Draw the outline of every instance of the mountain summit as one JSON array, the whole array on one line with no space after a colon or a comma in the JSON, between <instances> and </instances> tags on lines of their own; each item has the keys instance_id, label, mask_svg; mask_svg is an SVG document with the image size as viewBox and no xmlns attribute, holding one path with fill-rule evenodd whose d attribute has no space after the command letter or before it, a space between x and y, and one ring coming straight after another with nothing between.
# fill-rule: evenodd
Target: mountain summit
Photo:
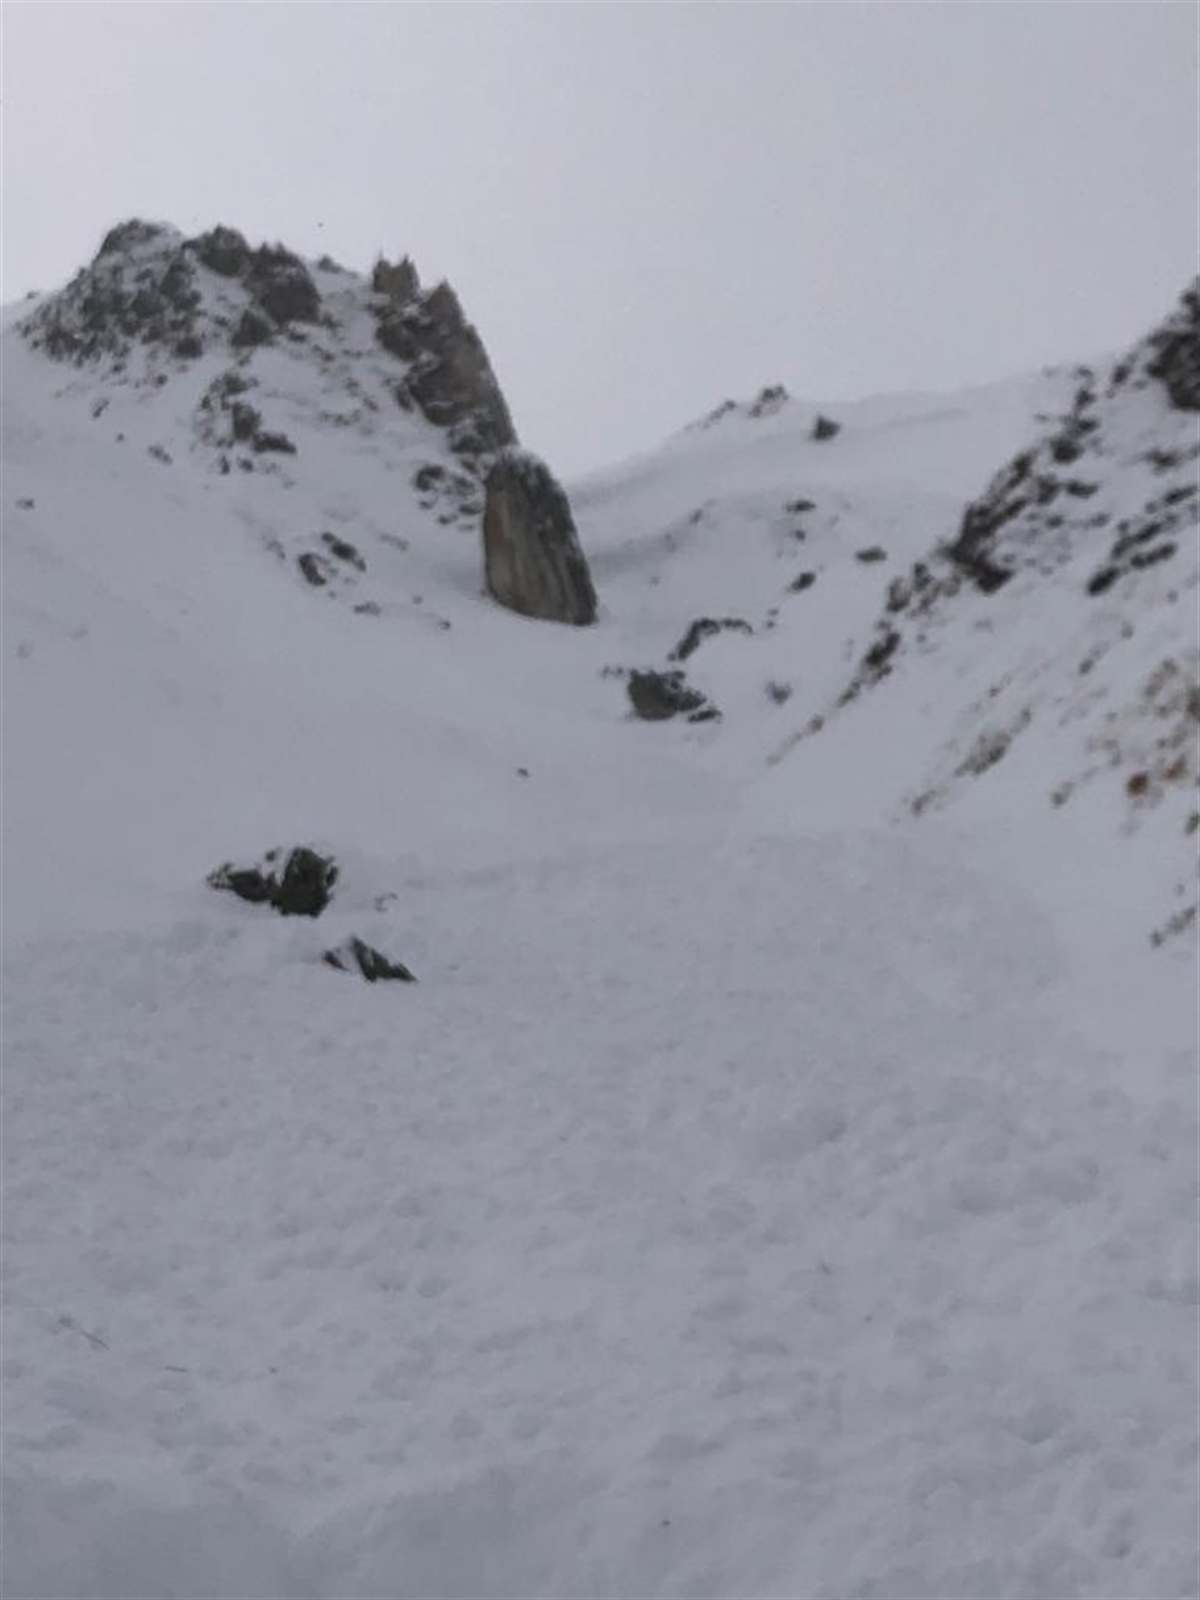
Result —
<instances>
[{"instance_id":1,"label":"mountain summit","mask_svg":"<svg viewBox=\"0 0 1200 1600\"><path fill-rule=\"evenodd\" d=\"M295 453L294 441L268 425L249 396L260 389L265 399L300 362L315 379L323 424L353 428L360 437L388 437L396 410L428 423L455 462L452 470L433 460L415 487L453 513L473 516L476 490L494 453L517 442L516 430L482 342L447 282L423 289L412 261L378 261L368 281L325 259L309 264L279 244L251 247L238 231L222 225L189 240L170 225L132 220L111 229L94 258L63 290L44 299L19 325L30 346L59 361L98 372L111 390L174 387L195 392L197 375L214 373L195 400L195 439L211 447L219 470L255 470L263 455Z\"/></svg>"}]
</instances>

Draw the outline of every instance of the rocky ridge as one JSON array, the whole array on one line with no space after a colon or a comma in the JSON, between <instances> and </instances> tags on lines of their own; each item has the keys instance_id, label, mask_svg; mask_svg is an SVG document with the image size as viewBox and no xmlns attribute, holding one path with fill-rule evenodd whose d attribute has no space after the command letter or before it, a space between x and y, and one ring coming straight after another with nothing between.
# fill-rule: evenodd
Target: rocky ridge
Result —
<instances>
[{"instance_id":1,"label":"rocky ridge","mask_svg":"<svg viewBox=\"0 0 1200 1600\"><path fill-rule=\"evenodd\" d=\"M134 219L109 230L95 256L64 289L41 300L20 322L29 346L66 365L95 373L111 388L156 389L198 370L218 369L193 406L196 442L208 450L219 472L271 470L262 456L297 454L299 445L247 395L276 386L281 357L304 355L322 370L327 400L317 421L386 435L389 406L431 427L445 450L416 466L412 484L420 505L446 522L478 523L483 479L496 452L517 442L516 429L482 341L447 282L424 288L412 260L378 261L369 280L341 268L327 257L310 264L278 243L252 247L240 232L223 224L190 239L170 225Z\"/></svg>"}]
</instances>

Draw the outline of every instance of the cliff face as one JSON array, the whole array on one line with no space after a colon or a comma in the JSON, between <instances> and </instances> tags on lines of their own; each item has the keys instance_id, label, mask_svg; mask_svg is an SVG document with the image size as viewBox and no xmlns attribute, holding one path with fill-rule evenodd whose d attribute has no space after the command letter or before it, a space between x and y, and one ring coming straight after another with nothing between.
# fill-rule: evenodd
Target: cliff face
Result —
<instances>
[{"instance_id":1,"label":"cliff face","mask_svg":"<svg viewBox=\"0 0 1200 1600\"><path fill-rule=\"evenodd\" d=\"M466 318L456 294L447 282L422 293L410 262L393 268L382 262L374 277L387 298L377 311L377 335L380 345L408 365L405 389L412 402L431 423L445 429L456 451L471 462L518 442L512 419L480 336Z\"/></svg>"}]
</instances>

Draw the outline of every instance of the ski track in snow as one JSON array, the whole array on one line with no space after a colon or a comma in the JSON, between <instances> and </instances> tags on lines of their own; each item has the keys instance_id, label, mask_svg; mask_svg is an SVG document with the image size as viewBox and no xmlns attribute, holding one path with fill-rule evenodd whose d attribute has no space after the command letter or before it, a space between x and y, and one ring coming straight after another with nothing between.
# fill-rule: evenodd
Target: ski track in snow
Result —
<instances>
[{"instance_id":1,"label":"ski track in snow","mask_svg":"<svg viewBox=\"0 0 1200 1600\"><path fill-rule=\"evenodd\" d=\"M435 985L366 991L315 966L319 931L294 936L285 968L268 956L276 926L235 903L167 933L34 949L8 968L4 1136L8 1188L6 1390L20 1405L4 1442L35 1474L100 1496L90 1578L54 1567L55 1548L9 1551L19 1573L47 1562L61 1593L130 1593L109 1477L178 1476L256 1551L280 1550L258 1593L419 1594L1188 1595L1196 1578L1171 1538L1195 1501L1193 1332L1197 1282L1179 1223L1196 1201L1189 1062L1179 1059L1175 1101L1141 1097L1119 1061L1078 1043L1055 1020L1060 960L1045 920L959 859L861 834L839 840L696 841L428 881L403 897L447 967ZM247 1505L282 1534L246 1533Z\"/></svg>"}]
</instances>

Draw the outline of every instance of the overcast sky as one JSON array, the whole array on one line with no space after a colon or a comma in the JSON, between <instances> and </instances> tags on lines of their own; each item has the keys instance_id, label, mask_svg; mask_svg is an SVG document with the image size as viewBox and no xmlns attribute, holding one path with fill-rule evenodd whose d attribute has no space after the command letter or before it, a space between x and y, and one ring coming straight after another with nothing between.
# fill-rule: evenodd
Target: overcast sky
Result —
<instances>
[{"instance_id":1,"label":"overcast sky","mask_svg":"<svg viewBox=\"0 0 1200 1600\"><path fill-rule=\"evenodd\" d=\"M8 4L3 7L3 298L58 285L89 257L112 222L136 214L198 230L219 221L365 271L378 253L413 255L426 282L448 276L484 337L524 442L569 473L646 448L717 402L780 380L800 396L826 401L894 389L957 386L1118 347L1163 314L1197 266L1197 13L1192 4L391 4Z\"/></svg>"}]
</instances>

